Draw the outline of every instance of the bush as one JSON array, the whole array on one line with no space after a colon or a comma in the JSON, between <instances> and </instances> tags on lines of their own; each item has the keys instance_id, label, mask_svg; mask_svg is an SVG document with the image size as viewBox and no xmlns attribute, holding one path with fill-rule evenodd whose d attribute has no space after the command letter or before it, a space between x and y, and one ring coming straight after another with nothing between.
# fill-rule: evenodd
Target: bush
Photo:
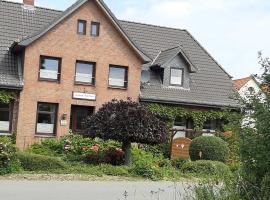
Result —
<instances>
[{"instance_id":1,"label":"bush","mask_svg":"<svg viewBox=\"0 0 270 200\"><path fill-rule=\"evenodd\" d=\"M270 194L270 174L267 174L263 179L261 186L261 188L262 200L269 200Z\"/></svg>"},{"instance_id":2,"label":"bush","mask_svg":"<svg viewBox=\"0 0 270 200\"><path fill-rule=\"evenodd\" d=\"M16 153L16 149L15 147L12 143L12 142L11 138L7 137L0 137L0 175L2 175L13 172L15 168L14 169L14 165L19 165L19 163L17 163L14 157L15 151Z\"/></svg>"},{"instance_id":3,"label":"bush","mask_svg":"<svg viewBox=\"0 0 270 200\"><path fill-rule=\"evenodd\" d=\"M162 178L163 177L161 172L158 167L148 162L143 161L141 162L136 162L130 170L130 171L132 174L153 180L157 180Z\"/></svg>"},{"instance_id":4,"label":"bush","mask_svg":"<svg viewBox=\"0 0 270 200\"><path fill-rule=\"evenodd\" d=\"M223 140L221 138L209 136L202 136L194 139L191 144L189 149L190 157L192 161L201 160L208 160L224 162L228 159L229 151L228 144ZM200 156L201 153L201 158Z\"/></svg>"},{"instance_id":5,"label":"bush","mask_svg":"<svg viewBox=\"0 0 270 200\"><path fill-rule=\"evenodd\" d=\"M193 173L201 175L220 175L224 176L232 174L228 166L221 162L215 161L204 160L200 160L198 161L188 162L183 165L182 168L182 172L187 173Z\"/></svg>"},{"instance_id":6,"label":"bush","mask_svg":"<svg viewBox=\"0 0 270 200\"><path fill-rule=\"evenodd\" d=\"M34 154L18 152L16 155L19 160L20 161L23 168L24 169L30 171L47 171L60 169L64 169L67 167L65 163L61 159L53 157L46 156Z\"/></svg>"},{"instance_id":7,"label":"bush","mask_svg":"<svg viewBox=\"0 0 270 200\"><path fill-rule=\"evenodd\" d=\"M187 161L186 159L179 157L175 158L172 158L171 161L171 165L175 168L177 169L181 169L182 167Z\"/></svg>"}]
</instances>

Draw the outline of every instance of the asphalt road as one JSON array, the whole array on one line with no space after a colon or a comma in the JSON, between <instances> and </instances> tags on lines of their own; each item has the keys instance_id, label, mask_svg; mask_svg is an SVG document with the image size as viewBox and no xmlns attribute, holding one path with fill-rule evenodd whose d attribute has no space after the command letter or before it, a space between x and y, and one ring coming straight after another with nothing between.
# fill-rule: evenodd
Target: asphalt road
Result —
<instances>
[{"instance_id":1,"label":"asphalt road","mask_svg":"<svg viewBox=\"0 0 270 200\"><path fill-rule=\"evenodd\" d=\"M0 200L182 200L186 193L186 189L191 185L187 183L159 182L129 182L125 181L111 182L94 182L72 181L68 182L46 181L0 181Z\"/></svg>"}]
</instances>

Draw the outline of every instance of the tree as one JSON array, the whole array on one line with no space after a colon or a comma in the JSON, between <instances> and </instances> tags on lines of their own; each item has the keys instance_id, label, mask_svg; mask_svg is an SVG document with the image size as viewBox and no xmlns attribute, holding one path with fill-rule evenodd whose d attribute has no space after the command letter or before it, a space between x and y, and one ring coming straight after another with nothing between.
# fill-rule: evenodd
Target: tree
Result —
<instances>
[{"instance_id":1,"label":"tree","mask_svg":"<svg viewBox=\"0 0 270 200\"><path fill-rule=\"evenodd\" d=\"M85 123L85 134L90 137L98 137L106 140L110 139L122 142L122 146L125 153L125 165L131 165L131 143L136 142L136 143L151 144L158 144L164 142L167 138L169 132L166 123L161 121L153 114L143 105L139 103L131 101L129 98L127 101L119 100L112 100L111 102L104 104L100 110L94 115L88 118Z\"/></svg>"},{"instance_id":2,"label":"tree","mask_svg":"<svg viewBox=\"0 0 270 200\"><path fill-rule=\"evenodd\" d=\"M255 128L245 127L240 135L241 138L240 153L243 169L243 177L247 186L246 191L249 191L249 196L245 198L249 200L251 196L253 200L254 199L269 199L270 189L269 181L265 180L269 178L270 170L270 156L269 158L270 152L270 97L269 93L270 85L270 62L269 58L263 58L261 52L259 55L260 63L265 72L261 76L256 77L261 81L261 85L265 94L263 101L260 94L254 94L246 103L246 107L251 108L253 112L252 111L251 117L255 122Z\"/></svg>"}]
</instances>

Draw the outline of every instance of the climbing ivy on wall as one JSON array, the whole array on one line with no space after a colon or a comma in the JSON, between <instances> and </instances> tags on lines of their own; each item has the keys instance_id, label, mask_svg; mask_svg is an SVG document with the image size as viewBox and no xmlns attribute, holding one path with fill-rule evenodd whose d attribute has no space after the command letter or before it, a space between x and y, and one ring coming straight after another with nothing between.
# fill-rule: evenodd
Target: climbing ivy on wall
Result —
<instances>
[{"instance_id":1,"label":"climbing ivy on wall","mask_svg":"<svg viewBox=\"0 0 270 200\"><path fill-rule=\"evenodd\" d=\"M0 90L0 103L4 103L7 104L11 102L11 101L15 99L15 93L10 91L4 90Z\"/></svg>"},{"instance_id":2,"label":"climbing ivy on wall","mask_svg":"<svg viewBox=\"0 0 270 200\"><path fill-rule=\"evenodd\" d=\"M238 124L240 121L241 117L239 113L235 111L229 110L195 110L184 108L180 106L175 106L153 103L148 103L147 106L151 111L152 112L162 118L169 122L169 125L173 123L177 117L181 117L190 118L193 120L194 124L194 130L199 131L203 129L203 127L204 123L208 120L220 119L228 121L228 124Z\"/></svg>"}]
</instances>

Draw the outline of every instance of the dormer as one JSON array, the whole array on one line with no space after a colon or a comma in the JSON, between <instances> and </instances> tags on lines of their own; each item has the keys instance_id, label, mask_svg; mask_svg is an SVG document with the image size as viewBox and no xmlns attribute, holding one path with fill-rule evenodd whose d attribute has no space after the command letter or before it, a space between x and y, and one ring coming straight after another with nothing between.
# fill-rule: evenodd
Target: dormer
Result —
<instances>
[{"instance_id":1,"label":"dormer","mask_svg":"<svg viewBox=\"0 0 270 200\"><path fill-rule=\"evenodd\" d=\"M194 73L198 70L197 69L191 61L188 56L180 45L172 48L161 51L159 53L153 61L150 67L152 71L156 72L159 76L164 87L173 87L178 88L189 89L190 87L190 73Z\"/></svg>"}]
</instances>

